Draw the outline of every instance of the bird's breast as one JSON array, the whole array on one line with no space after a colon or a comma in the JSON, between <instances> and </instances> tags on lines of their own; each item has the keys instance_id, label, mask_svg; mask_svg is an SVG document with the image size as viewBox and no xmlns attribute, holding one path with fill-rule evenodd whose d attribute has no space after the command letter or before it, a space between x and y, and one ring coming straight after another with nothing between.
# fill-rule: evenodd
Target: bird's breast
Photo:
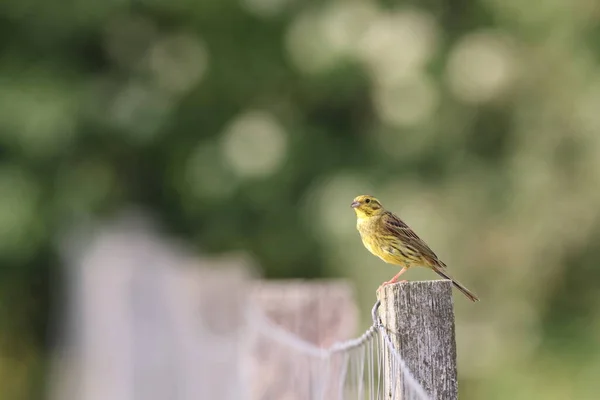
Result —
<instances>
[{"instance_id":1,"label":"bird's breast","mask_svg":"<svg viewBox=\"0 0 600 400\"><path fill-rule=\"evenodd\" d=\"M405 260L398 253L396 249L384 240L382 240L381 235L378 231L378 225L380 221L377 218L357 219L357 230L359 231L363 244L367 250L387 263L402 265L406 265Z\"/></svg>"},{"instance_id":2,"label":"bird's breast","mask_svg":"<svg viewBox=\"0 0 600 400\"><path fill-rule=\"evenodd\" d=\"M379 251L376 241L376 236L375 227L372 221L360 217L357 221L357 229L359 232L364 246L373 254L378 255Z\"/></svg>"}]
</instances>

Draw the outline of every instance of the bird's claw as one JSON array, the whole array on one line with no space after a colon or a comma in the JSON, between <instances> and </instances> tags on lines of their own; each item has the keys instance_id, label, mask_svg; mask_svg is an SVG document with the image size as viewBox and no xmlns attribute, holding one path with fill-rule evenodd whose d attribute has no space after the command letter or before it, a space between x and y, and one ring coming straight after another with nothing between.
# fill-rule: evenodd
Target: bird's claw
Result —
<instances>
[{"instance_id":1,"label":"bird's claw","mask_svg":"<svg viewBox=\"0 0 600 400\"><path fill-rule=\"evenodd\" d=\"M383 282L378 288L377 291L378 292L384 287L391 284L398 283L405 283L409 282L406 280L402 280L396 281L390 280L390 281Z\"/></svg>"}]
</instances>

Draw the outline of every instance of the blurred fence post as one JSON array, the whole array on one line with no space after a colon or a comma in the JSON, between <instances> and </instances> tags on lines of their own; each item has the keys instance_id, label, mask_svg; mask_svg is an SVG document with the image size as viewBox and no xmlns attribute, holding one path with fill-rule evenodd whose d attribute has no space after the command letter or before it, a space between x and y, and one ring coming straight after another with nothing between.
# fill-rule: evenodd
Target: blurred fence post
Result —
<instances>
[{"instance_id":1,"label":"blurred fence post","mask_svg":"<svg viewBox=\"0 0 600 400\"><path fill-rule=\"evenodd\" d=\"M66 246L64 255L68 297L60 330L52 378L52 398L63 400L120 400L209 399L238 400L244 397L243 380L238 367L240 362L240 339L250 274L242 258L194 259L183 249L157 234L147 225L126 218L112 225L102 227L85 239L76 234L71 246Z\"/></svg>"},{"instance_id":2,"label":"blurred fence post","mask_svg":"<svg viewBox=\"0 0 600 400\"><path fill-rule=\"evenodd\" d=\"M286 331L307 342L318 347L327 348L336 342L352 338L356 331L358 314L351 286L345 282L341 281L268 281L258 282L254 287L252 298L258 308L271 321ZM310 398L334 399L332 390L340 391L335 380L342 364L341 360L322 361L305 352L280 344L272 335L274 330L269 328L266 332L259 332L250 350L250 363L248 370L250 400L269 399L303 400ZM318 387L327 381L327 387ZM315 390L319 390L320 395L315 395Z\"/></svg>"},{"instance_id":3,"label":"blurred fence post","mask_svg":"<svg viewBox=\"0 0 600 400\"><path fill-rule=\"evenodd\" d=\"M407 367L429 395L432 400L456 400L458 396L455 332L451 282L445 280L399 283L385 286L377 293L380 301L379 314L383 325L393 345L399 352ZM396 370L389 365L392 359L388 349L384 345L384 367L385 387L388 398L403 399L407 397L404 392L405 386L402 381L402 376L390 376L390 371ZM392 387L397 392L392 396Z\"/></svg>"}]
</instances>

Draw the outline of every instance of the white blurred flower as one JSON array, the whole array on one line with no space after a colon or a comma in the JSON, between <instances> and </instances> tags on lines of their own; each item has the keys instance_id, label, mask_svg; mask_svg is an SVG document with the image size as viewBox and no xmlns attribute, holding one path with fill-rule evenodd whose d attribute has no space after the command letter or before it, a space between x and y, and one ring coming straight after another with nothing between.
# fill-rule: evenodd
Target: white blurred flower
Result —
<instances>
[{"instance_id":1,"label":"white blurred flower","mask_svg":"<svg viewBox=\"0 0 600 400\"><path fill-rule=\"evenodd\" d=\"M274 117L269 113L261 111L249 111L234 119L226 128L222 141L222 154L235 173L242 177L262 177L272 174L283 164L287 151L287 136L285 130Z\"/></svg>"},{"instance_id":2,"label":"white blurred flower","mask_svg":"<svg viewBox=\"0 0 600 400\"><path fill-rule=\"evenodd\" d=\"M458 98L467 102L476 103L489 101L500 96L515 77L515 55L507 39L500 34L492 32L478 32L464 36L455 46L450 53L446 72L449 85L454 95Z\"/></svg>"}]
</instances>

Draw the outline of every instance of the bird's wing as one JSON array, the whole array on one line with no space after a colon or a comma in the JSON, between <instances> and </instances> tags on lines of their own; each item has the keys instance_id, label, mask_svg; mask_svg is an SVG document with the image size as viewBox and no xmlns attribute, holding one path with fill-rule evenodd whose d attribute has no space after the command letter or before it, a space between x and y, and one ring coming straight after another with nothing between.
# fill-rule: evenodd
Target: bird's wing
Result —
<instances>
[{"instance_id":1,"label":"bird's wing","mask_svg":"<svg viewBox=\"0 0 600 400\"><path fill-rule=\"evenodd\" d=\"M446 266L420 237L405 223L398 217L389 211L388 211L386 211L383 217L383 227L389 234L399 239L407 247L412 251L421 255L433 264L442 268Z\"/></svg>"}]
</instances>

